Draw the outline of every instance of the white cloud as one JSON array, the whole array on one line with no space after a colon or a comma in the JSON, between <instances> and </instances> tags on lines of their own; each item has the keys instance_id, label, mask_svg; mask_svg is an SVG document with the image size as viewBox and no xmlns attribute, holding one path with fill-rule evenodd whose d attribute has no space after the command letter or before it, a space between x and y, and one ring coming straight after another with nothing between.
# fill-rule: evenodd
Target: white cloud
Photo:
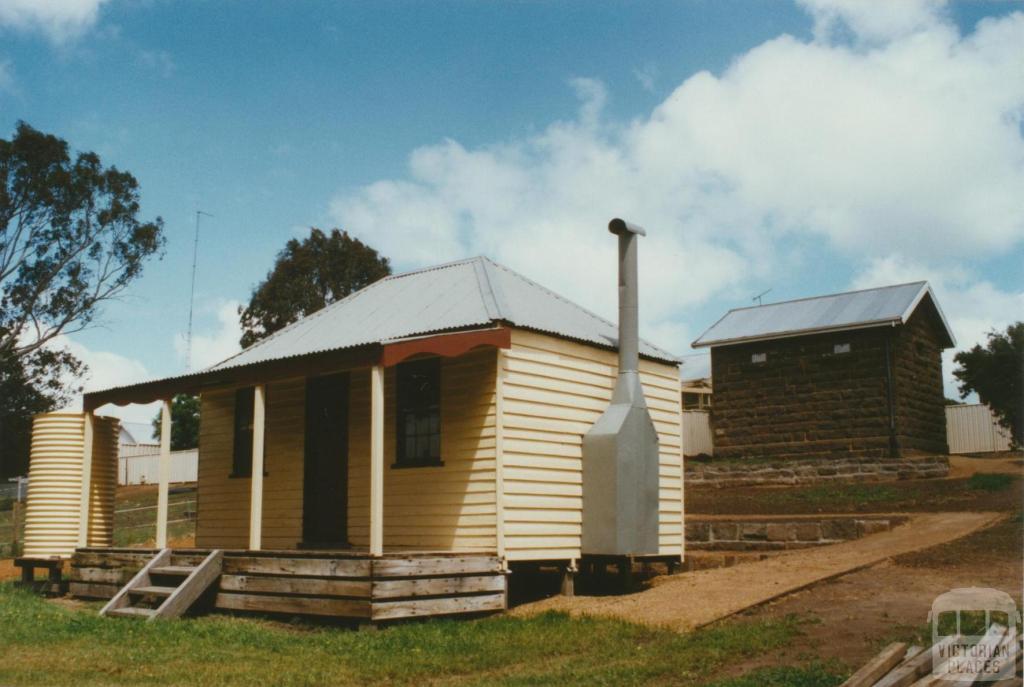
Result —
<instances>
[{"instance_id":1,"label":"white cloud","mask_svg":"<svg viewBox=\"0 0 1024 687\"><path fill-rule=\"evenodd\" d=\"M993 330L1005 330L1007 326L1024 317L1024 289L1016 291L1001 290L988 281L979 278L959 266L940 268L923 264L897 254L873 260L854 280L851 288L866 288L925 279L929 282L956 338L956 347L943 352L943 366L945 393L948 398L959 399L956 381L952 375L954 354L986 341L986 334Z\"/></svg>"},{"instance_id":2,"label":"white cloud","mask_svg":"<svg viewBox=\"0 0 1024 687\"><path fill-rule=\"evenodd\" d=\"M108 0L3 0L0 4L0 27L6 27L18 30L41 31L54 43L61 44L79 36L94 25L98 18L100 7Z\"/></svg>"},{"instance_id":3,"label":"white cloud","mask_svg":"<svg viewBox=\"0 0 1024 687\"><path fill-rule=\"evenodd\" d=\"M823 30L809 43L784 35L741 54L723 74L697 73L684 82L648 116L624 124L605 120L606 87L594 78L570 81L582 103L575 120L555 122L534 136L468 149L453 139L418 148L410 155L408 175L337 195L331 203L331 218L400 263L427 264L479 253L487 254L608 316L614 315L614 247L604 228L609 218L622 215L649 228L641 247L644 333L676 337L692 327L680 327L690 309L714 296L755 293L768 277L799 263L801 246L817 244L841 259L875 260L894 252L917 256L924 263L982 260L1017 248L1024 235L1024 142L1021 135L1024 88L1019 46L1024 43L1024 13L982 21L973 33L961 37L934 3L921 2L867 16L856 5L808 3L818 22L840 21L870 45L852 44ZM671 350L682 351L688 341L652 338Z\"/></svg>"},{"instance_id":4,"label":"white cloud","mask_svg":"<svg viewBox=\"0 0 1024 687\"><path fill-rule=\"evenodd\" d=\"M240 351L241 329L237 310L239 306L238 301L228 300L208 306L203 310L216 313L217 329L209 333L193 332L191 352L191 369L199 370L221 361ZM175 337L174 342L175 351L183 364L187 364L188 350L186 333L179 332Z\"/></svg>"},{"instance_id":5,"label":"white cloud","mask_svg":"<svg viewBox=\"0 0 1024 687\"><path fill-rule=\"evenodd\" d=\"M811 14L814 20L814 32L817 39L826 41L836 38L844 28L856 37L868 41L880 41L895 38L926 29L937 21L945 2L941 0L902 0L879 2L866 2L862 0L798 0Z\"/></svg>"},{"instance_id":6,"label":"white cloud","mask_svg":"<svg viewBox=\"0 0 1024 687\"><path fill-rule=\"evenodd\" d=\"M135 383L153 378L144 364L136 359L107 351L94 350L69 337L59 336L48 345L55 349L66 349L89 368L82 380L70 380L82 385L84 392L96 391ZM157 403L122 406L106 405L97 410L98 414L118 417L126 421L141 422L149 422L160 407ZM82 394L76 394L66 408L82 410Z\"/></svg>"}]
</instances>

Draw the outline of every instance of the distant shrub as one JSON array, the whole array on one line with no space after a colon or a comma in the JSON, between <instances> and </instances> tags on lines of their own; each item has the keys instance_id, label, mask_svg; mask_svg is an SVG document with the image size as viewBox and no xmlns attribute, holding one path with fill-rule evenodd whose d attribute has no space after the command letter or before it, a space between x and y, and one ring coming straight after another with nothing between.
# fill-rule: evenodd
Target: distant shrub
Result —
<instances>
[{"instance_id":1,"label":"distant shrub","mask_svg":"<svg viewBox=\"0 0 1024 687\"><path fill-rule=\"evenodd\" d=\"M996 473L987 474L983 473L975 473L968 481L968 487L971 489L989 491L1001 491L1007 489L1011 485L1014 480L1014 476L1008 474Z\"/></svg>"}]
</instances>

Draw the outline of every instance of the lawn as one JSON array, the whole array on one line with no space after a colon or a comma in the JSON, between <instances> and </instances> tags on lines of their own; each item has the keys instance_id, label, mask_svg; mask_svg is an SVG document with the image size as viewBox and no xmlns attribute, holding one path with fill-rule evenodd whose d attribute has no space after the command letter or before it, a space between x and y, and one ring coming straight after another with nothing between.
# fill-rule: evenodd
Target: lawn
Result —
<instances>
[{"instance_id":1,"label":"lawn","mask_svg":"<svg viewBox=\"0 0 1024 687\"><path fill-rule=\"evenodd\" d=\"M471 685L583 685L710 684L721 685L774 684L832 687L843 681L842 669L813 665L781 669L760 678L715 679L733 660L767 654L804 634L804 623L795 616L767 621L726 623L687 635L607 619L575 618L553 612L528 618L502 616L476 620L438 620L405 624L373 632L218 615L193 619L152 623L98 618L95 605L72 608L35 597L5 584L0 585L0 684L56 684L287 685L448 684Z\"/></svg>"}]
</instances>

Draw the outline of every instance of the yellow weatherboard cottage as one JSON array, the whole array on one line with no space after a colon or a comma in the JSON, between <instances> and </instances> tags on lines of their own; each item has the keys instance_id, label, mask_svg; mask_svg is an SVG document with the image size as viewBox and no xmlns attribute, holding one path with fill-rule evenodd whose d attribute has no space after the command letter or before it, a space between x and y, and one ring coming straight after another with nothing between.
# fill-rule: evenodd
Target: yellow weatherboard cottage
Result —
<instances>
[{"instance_id":1,"label":"yellow weatherboard cottage","mask_svg":"<svg viewBox=\"0 0 1024 687\"><path fill-rule=\"evenodd\" d=\"M583 558L583 437L608 406L618 373L616 326L488 258L478 257L386 278L278 332L225 361L196 373L86 394L86 417L102 405L164 401L164 437L169 436L169 399L181 392L201 395L201 417L195 550L166 549L166 479L162 479L156 551L81 547L73 553L72 593L111 598L110 615L174 615L159 598L148 609L132 600L152 588L174 599L172 574L188 580L217 577L217 609L324 614L379 620L410 616L495 610L506 606L505 572L524 562L551 562L571 573ZM671 354L640 341L639 377L658 441L656 550L645 553L676 562L683 554L681 417L678 361Z\"/></svg>"}]
</instances>

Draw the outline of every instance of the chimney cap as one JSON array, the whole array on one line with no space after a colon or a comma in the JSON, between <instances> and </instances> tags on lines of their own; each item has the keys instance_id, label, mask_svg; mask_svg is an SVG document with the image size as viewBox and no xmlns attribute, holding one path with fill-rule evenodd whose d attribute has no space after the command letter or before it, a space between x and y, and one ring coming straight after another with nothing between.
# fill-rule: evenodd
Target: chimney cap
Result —
<instances>
[{"instance_id":1,"label":"chimney cap","mask_svg":"<svg viewBox=\"0 0 1024 687\"><path fill-rule=\"evenodd\" d=\"M646 236L646 231L638 225L627 222L619 218L614 218L609 223L608 228L611 233L618 235L620 235L628 232L642 236Z\"/></svg>"}]
</instances>

